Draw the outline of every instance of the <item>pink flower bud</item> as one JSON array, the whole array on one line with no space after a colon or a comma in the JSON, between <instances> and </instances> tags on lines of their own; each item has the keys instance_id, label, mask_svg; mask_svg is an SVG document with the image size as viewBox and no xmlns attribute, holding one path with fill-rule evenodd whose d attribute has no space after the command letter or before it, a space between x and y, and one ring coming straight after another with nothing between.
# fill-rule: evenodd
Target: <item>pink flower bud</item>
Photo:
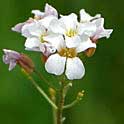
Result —
<instances>
[{"instance_id":1,"label":"pink flower bud","mask_svg":"<svg viewBox=\"0 0 124 124\"><path fill-rule=\"evenodd\" d=\"M21 67L28 73L30 74L31 73L34 71L34 64L31 58L30 58L26 55L25 54L21 54L21 55L20 59L17 60L17 64L21 65L19 66Z\"/></svg>"},{"instance_id":2,"label":"pink flower bud","mask_svg":"<svg viewBox=\"0 0 124 124\"><path fill-rule=\"evenodd\" d=\"M9 64L9 71L10 71L17 65L15 64L19 64L21 68L23 68L26 72L30 74L31 73L34 71L34 63L33 62L27 55L18 53L18 52L11 50L4 49L3 52L4 50L3 61L5 64Z\"/></svg>"}]
</instances>

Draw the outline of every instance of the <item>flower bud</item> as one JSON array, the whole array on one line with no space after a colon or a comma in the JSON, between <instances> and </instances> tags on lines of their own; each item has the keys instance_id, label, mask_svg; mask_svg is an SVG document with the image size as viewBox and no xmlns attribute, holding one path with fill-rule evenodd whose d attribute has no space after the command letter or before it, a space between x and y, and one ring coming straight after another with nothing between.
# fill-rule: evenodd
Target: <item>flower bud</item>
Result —
<instances>
[{"instance_id":1,"label":"flower bud","mask_svg":"<svg viewBox=\"0 0 124 124\"><path fill-rule=\"evenodd\" d=\"M44 63L47 61L48 57L44 55L41 56L41 61Z\"/></svg>"},{"instance_id":2,"label":"flower bud","mask_svg":"<svg viewBox=\"0 0 124 124\"><path fill-rule=\"evenodd\" d=\"M88 48L85 52L86 56L88 57L92 57L94 54L96 50L96 48Z\"/></svg>"},{"instance_id":3,"label":"flower bud","mask_svg":"<svg viewBox=\"0 0 124 124\"><path fill-rule=\"evenodd\" d=\"M77 96L77 100L82 100L82 99L84 95L84 90L80 91L82 92L78 92Z\"/></svg>"},{"instance_id":4,"label":"flower bud","mask_svg":"<svg viewBox=\"0 0 124 124\"><path fill-rule=\"evenodd\" d=\"M21 67L28 73L30 74L31 73L34 71L34 64L32 60L31 61L31 57L30 59L27 55L23 54L21 54L20 58L17 60L17 64L21 65L19 66Z\"/></svg>"},{"instance_id":5,"label":"flower bud","mask_svg":"<svg viewBox=\"0 0 124 124\"><path fill-rule=\"evenodd\" d=\"M49 88L49 92L51 96L51 97L55 97L56 93L56 92L53 88Z\"/></svg>"}]
</instances>

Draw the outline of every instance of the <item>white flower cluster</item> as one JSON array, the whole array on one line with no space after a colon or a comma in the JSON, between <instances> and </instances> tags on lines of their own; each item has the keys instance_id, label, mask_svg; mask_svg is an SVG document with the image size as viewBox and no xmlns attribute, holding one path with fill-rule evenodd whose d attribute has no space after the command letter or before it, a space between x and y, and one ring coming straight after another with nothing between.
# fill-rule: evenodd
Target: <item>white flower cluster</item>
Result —
<instances>
[{"instance_id":1,"label":"white flower cluster","mask_svg":"<svg viewBox=\"0 0 124 124\"><path fill-rule=\"evenodd\" d=\"M30 18L25 22L17 24L16 26L11 29L14 31L19 32L23 35L22 36L26 37L25 48L26 50L42 52L43 55L47 57L47 59L45 63L45 68L47 72L52 74L59 75L65 74L69 80L77 79L81 79L84 75L85 73L85 69L83 63L78 56L78 52L79 53L83 52L90 48L96 48L96 41L100 38L104 37L109 38L109 37L113 30L111 29L104 29L104 18L102 18L100 14L97 14L97 15L93 17L86 13L84 9L80 9L80 20L78 20L77 14L73 13L72 13L68 15L60 15L59 17L57 10L51 6L47 4L45 6L45 10L46 11L42 12L38 10L33 10L32 13L34 14L34 18Z\"/></svg>"}]
</instances>

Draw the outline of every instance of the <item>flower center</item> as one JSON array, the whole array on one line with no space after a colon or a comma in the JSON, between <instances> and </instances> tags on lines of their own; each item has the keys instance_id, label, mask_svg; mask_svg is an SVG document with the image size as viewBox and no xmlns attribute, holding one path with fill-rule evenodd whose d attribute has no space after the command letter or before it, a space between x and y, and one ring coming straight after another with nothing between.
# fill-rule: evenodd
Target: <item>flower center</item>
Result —
<instances>
[{"instance_id":1,"label":"flower center","mask_svg":"<svg viewBox=\"0 0 124 124\"><path fill-rule=\"evenodd\" d=\"M74 37L77 33L77 31L72 29L71 29L67 31L66 34L68 37Z\"/></svg>"},{"instance_id":2,"label":"flower center","mask_svg":"<svg viewBox=\"0 0 124 124\"><path fill-rule=\"evenodd\" d=\"M58 52L60 56L66 57L69 58L73 58L77 56L77 53L75 48L63 48Z\"/></svg>"},{"instance_id":3,"label":"flower center","mask_svg":"<svg viewBox=\"0 0 124 124\"><path fill-rule=\"evenodd\" d=\"M48 42L44 40L44 36L48 36L47 35L46 33L42 34L41 33L40 40L41 43Z\"/></svg>"}]
</instances>

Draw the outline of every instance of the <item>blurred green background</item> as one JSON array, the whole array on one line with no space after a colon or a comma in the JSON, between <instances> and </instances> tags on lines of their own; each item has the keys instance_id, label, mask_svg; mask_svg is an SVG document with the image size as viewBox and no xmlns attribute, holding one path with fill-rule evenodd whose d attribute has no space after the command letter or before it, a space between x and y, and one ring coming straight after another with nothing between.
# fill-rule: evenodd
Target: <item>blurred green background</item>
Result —
<instances>
[{"instance_id":1,"label":"blurred green background","mask_svg":"<svg viewBox=\"0 0 124 124\"><path fill-rule=\"evenodd\" d=\"M31 84L29 80L22 74L19 67L17 67L11 72L8 71L8 66L2 63L2 58L2 48L7 48L12 49L29 54L33 59L39 70L43 70L43 74L51 81L51 76L46 73L43 69L43 66L40 61L40 54L38 53L24 51L24 44L25 38L16 33L11 31L11 27L18 23L26 20L31 14L31 9L39 9L43 10L45 3L47 2L52 5L62 14L68 14L72 12L79 13L80 8L85 8L91 15L95 15L97 13L101 13L105 20L105 27L115 29L110 39L101 39L99 42L96 54L85 62L86 71L86 75L83 79L79 81L75 81L73 87L69 92L68 98L66 99L66 103L71 102L75 98L77 91L84 89L85 91L85 96L83 100L76 106L69 110L64 113L67 118L64 124L124 124L124 60L124 42L123 38L124 34L124 16L123 9L124 1L122 0L83 0L48 0L50 1L42 0L1 0L0 9L1 14L0 19L0 55L1 59L0 64L0 124L52 124L52 114L51 107L46 101L37 91ZM45 90L47 93L47 88L45 84L39 81L39 78L35 77L38 82Z\"/></svg>"}]
</instances>

